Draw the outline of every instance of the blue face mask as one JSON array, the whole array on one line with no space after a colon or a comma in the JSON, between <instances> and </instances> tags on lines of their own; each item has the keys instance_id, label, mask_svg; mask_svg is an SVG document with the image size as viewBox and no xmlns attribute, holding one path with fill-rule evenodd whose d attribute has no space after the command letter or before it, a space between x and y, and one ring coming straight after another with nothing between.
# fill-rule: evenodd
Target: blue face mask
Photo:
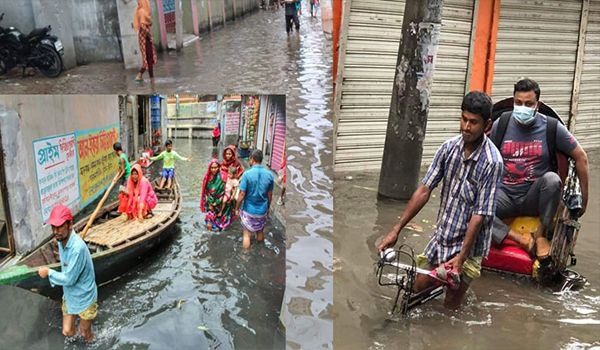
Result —
<instances>
[{"instance_id":1,"label":"blue face mask","mask_svg":"<svg viewBox=\"0 0 600 350\"><path fill-rule=\"evenodd\" d=\"M531 123L535 118L535 108L532 108L524 106L520 106L514 105L513 110L513 115L517 121L521 124L525 124L526 125Z\"/></svg>"}]
</instances>

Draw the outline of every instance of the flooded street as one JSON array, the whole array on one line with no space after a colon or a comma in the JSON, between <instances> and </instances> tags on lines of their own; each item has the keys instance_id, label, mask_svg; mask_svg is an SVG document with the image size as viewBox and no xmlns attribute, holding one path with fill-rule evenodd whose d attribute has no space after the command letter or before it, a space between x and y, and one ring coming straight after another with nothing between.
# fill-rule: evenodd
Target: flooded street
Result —
<instances>
[{"instance_id":1,"label":"flooded street","mask_svg":"<svg viewBox=\"0 0 600 350\"><path fill-rule=\"evenodd\" d=\"M285 31L284 10L280 8L278 12L263 10L250 14L243 18L227 24L226 28L216 30L191 43L179 52L173 51L158 53L158 62L154 69L156 84L153 89L146 74L143 84L133 81L140 68L125 70L122 62L100 62L81 66L65 71L57 78L45 78L41 73L21 79L19 69L12 70L8 78L0 77L0 94L103 94L126 93L132 94L151 93L247 93L282 93L298 86L290 74L303 74L304 69L317 68L327 72L327 67L332 65L332 46L329 41L325 42L320 18L311 18L307 10L301 17L299 39L295 33L288 38ZM301 60L313 55L330 57L328 61L307 66Z\"/></svg>"},{"instance_id":2,"label":"flooded street","mask_svg":"<svg viewBox=\"0 0 600 350\"><path fill-rule=\"evenodd\" d=\"M332 138L333 134L332 115L332 41L323 34L320 17L312 19L305 7L300 23L300 35L287 38L284 21L284 12L259 11L210 34L184 48L180 53L162 53L155 71L156 89L151 89L148 83L137 84L133 81L137 70L124 70L122 63L102 63L83 66L64 72L58 79L47 79L40 76L0 80L0 93L44 93L63 94L86 93L189 93L193 94L238 93L259 93L286 94L287 123L286 136L288 164L288 183L286 207L286 262L285 321L287 346L294 349L332 348L333 328L333 259ZM121 328L119 342L136 342L143 338L141 324L157 322L169 313L192 306L184 302L181 309L164 312L165 308L175 306L174 298L158 302L148 288L159 288L170 294L172 286L166 285L163 278L154 282L132 282L136 292L153 296L137 303L149 308L147 313L135 317L133 311L112 318L110 331ZM176 262L171 260L175 252L204 247L209 239L227 242L229 248L217 253L227 255L225 265L235 274L257 270L267 265L257 263L253 256L248 261L237 258L233 238L206 236L192 238L182 233L161 257L174 265L152 271L164 277L176 274L188 279L191 274L183 261ZM186 326L201 334L203 312L190 312L187 318L172 319L169 323L160 323L160 333L154 334L162 346L175 338L184 347L190 339L178 335ZM205 289L188 287L188 294L181 297L187 300L214 293L224 282L221 269L210 267L208 276L198 279L199 286L207 282ZM188 187L184 196L189 200L185 215L198 214L199 182L197 187ZM242 325L247 317L238 305L221 315L224 321ZM232 346L216 331L202 339L215 338L224 343L219 348ZM255 348L272 341L272 337L261 343L238 343L239 348ZM250 323L247 328L238 328L239 335L259 331ZM187 155L184 140L174 144L180 154ZM274 254L276 243L272 247L266 246L258 254ZM225 304L210 305L210 312L217 313ZM137 320L122 328L119 322L129 318ZM182 221L182 230L200 230ZM188 174L189 178L200 179L204 172L203 167L198 174ZM245 305L259 305L263 302L260 296ZM269 309L262 318L269 319L275 315ZM178 244L184 238L195 245ZM156 278L149 272L144 272L144 278ZM105 337L104 344L116 344ZM201 268L206 262L193 262ZM187 168L189 164L181 164L179 169ZM108 288L125 288L116 284ZM116 300L115 304L131 300ZM224 295L221 300L232 300ZM270 306L276 297L268 300Z\"/></svg>"},{"instance_id":3,"label":"flooded street","mask_svg":"<svg viewBox=\"0 0 600 350\"><path fill-rule=\"evenodd\" d=\"M0 291L0 298L11 301L10 317L0 319L0 329L7 329L0 341L0 348L60 348L73 349L86 348L99 349L142 348L155 349L178 348L217 349L252 348L284 348L283 336L277 334L278 319L285 286L285 228L271 217L265 229L265 244L258 244L254 241L249 252L244 252L241 245L242 229L238 219L223 232L209 232L205 230L204 215L199 209L202 179L206 170L206 165L214 152L221 154L221 149L213 150L210 140L180 140L174 141L174 148L179 154L194 157L193 163L179 162L176 166L176 175L180 185L183 199L182 211L176 224L173 239L154 256L109 285L99 288L99 314L93 325L96 341L88 346L80 338L71 344L62 335L62 317L60 305L24 290L4 286ZM152 168L154 174L159 174L160 162Z\"/></svg>"},{"instance_id":4,"label":"flooded street","mask_svg":"<svg viewBox=\"0 0 600 350\"><path fill-rule=\"evenodd\" d=\"M334 220L335 240L334 279L335 297L334 318L335 322L334 343L337 349L488 349L510 348L533 349L563 349L600 348L600 272L600 236L600 190L597 185L600 181L600 163L596 151L590 158L590 197L587 212L581 220L582 226L575 249L577 264L573 269L588 278L588 284L578 292L554 293L547 289L540 288L527 280L486 271L471 286L460 310L456 313L443 308L443 296L413 310L407 319L390 315L397 287L384 287L377 284L374 265L377 258L377 245L393 226L407 205L403 202L377 201L378 173L354 174L335 174L335 209ZM435 196L412 221L424 231L405 229L400 234L398 244L407 243L420 254L433 232L439 206L440 187L432 191Z\"/></svg>"}]
</instances>

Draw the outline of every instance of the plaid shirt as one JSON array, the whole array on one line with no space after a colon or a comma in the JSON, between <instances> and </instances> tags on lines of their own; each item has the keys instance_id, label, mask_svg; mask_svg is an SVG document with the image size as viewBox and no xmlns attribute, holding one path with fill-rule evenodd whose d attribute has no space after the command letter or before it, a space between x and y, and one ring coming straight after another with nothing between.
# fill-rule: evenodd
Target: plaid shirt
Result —
<instances>
[{"instance_id":1,"label":"plaid shirt","mask_svg":"<svg viewBox=\"0 0 600 350\"><path fill-rule=\"evenodd\" d=\"M466 234L468 222L473 214L485 216L483 223L472 250L467 257L486 257L489 251L491 242L491 229L496 209L497 189L499 185L503 168L502 156L492 142L485 135L483 141L479 146L468 158L464 159L464 141L460 135L445 142L437 152L433 161L422 183L430 189L434 189L443 178L443 183L440 207L433 236L426 247L424 253L432 264L446 262L461 251Z\"/></svg>"}]
</instances>

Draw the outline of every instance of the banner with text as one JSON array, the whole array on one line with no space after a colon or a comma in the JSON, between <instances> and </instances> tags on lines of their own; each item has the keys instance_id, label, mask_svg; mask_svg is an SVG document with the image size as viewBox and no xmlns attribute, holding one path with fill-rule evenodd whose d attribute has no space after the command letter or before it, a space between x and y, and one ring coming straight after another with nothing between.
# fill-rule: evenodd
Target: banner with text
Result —
<instances>
[{"instance_id":1,"label":"banner with text","mask_svg":"<svg viewBox=\"0 0 600 350\"><path fill-rule=\"evenodd\" d=\"M33 147L42 219L43 224L49 219L50 213L53 207L58 204L62 204L72 209L80 202L79 185L79 180L78 176L76 147L74 134L67 134L37 140L33 141Z\"/></svg>"},{"instance_id":2,"label":"banner with text","mask_svg":"<svg viewBox=\"0 0 600 350\"><path fill-rule=\"evenodd\" d=\"M119 141L119 125L115 124L107 127L83 131L75 132L77 146L79 179L81 202L82 207L86 206L98 196L109 185L116 173L117 165L117 157L112 148L114 143Z\"/></svg>"}]
</instances>

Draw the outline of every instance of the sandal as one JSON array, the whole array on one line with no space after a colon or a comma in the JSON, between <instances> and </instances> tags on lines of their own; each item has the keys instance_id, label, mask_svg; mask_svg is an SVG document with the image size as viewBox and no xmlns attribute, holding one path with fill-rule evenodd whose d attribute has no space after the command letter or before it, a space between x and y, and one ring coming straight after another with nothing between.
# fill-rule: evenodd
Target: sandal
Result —
<instances>
[{"instance_id":1,"label":"sandal","mask_svg":"<svg viewBox=\"0 0 600 350\"><path fill-rule=\"evenodd\" d=\"M535 239L536 247L536 255L539 261L549 257L551 248L550 242L544 237L538 237Z\"/></svg>"}]
</instances>

